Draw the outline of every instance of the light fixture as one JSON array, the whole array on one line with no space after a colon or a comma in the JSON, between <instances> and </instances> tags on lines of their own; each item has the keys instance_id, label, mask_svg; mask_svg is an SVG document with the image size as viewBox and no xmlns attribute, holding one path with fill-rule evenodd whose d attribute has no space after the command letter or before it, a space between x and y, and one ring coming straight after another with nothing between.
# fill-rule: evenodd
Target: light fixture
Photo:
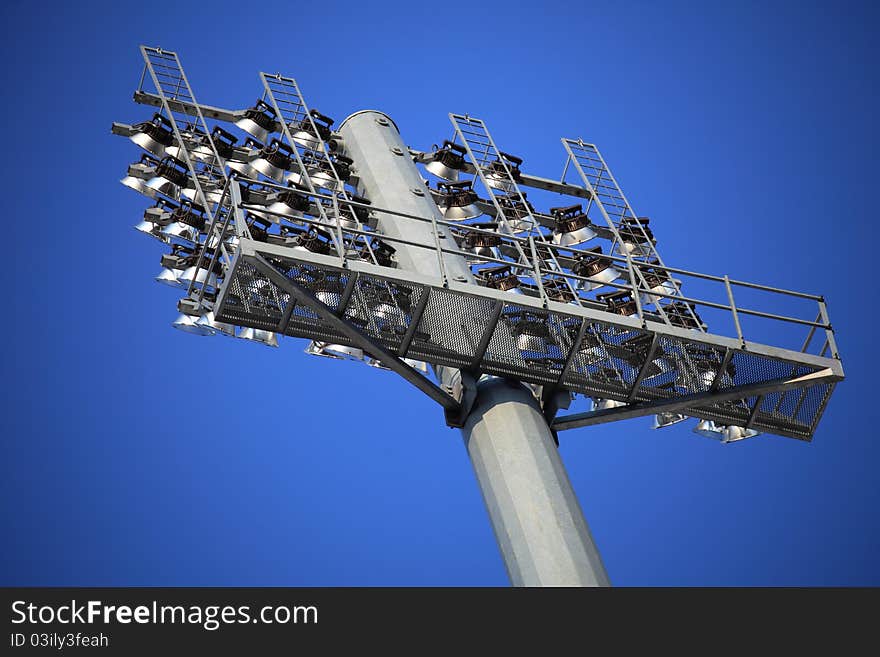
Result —
<instances>
[{"instance_id":1,"label":"light fixture","mask_svg":"<svg viewBox=\"0 0 880 657\"><path fill-rule=\"evenodd\" d=\"M360 259L371 262L374 257L377 265L385 267L396 267L396 262L394 256L396 249L390 245L376 238L372 238L367 249L366 241L359 247L357 252Z\"/></svg>"},{"instance_id":2,"label":"light fixture","mask_svg":"<svg viewBox=\"0 0 880 657\"><path fill-rule=\"evenodd\" d=\"M315 273L316 278L309 285L317 300L326 305L335 311L338 307L345 289L345 285L336 273L319 270Z\"/></svg>"},{"instance_id":3,"label":"light fixture","mask_svg":"<svg viewBox=\"0 0 880 657\"><path fill-rule=\"evenodd\" d=\"M594 398L594 410L606 410L623 407L627 405L626 402L615 400L603 398Z\"/></svg>"},{"instance_id":4,"label":"light fixture","mask_svg":"<svg viewBox=\"0 0 880 657\"><path fill-rule=\"evenodd\" d=\"M253 165L252 161L257 157L264 147L263 143L251 138L247 138L242 146L246 150L245 155L245 159L239 159L242 157L237 152L232 156L236 159L227 159L227 166L233 171L237 172L240 176L250 179L257 179L259 172Z\"/></svg>"},{"instance_id":5,"label":"light fixture","mask_svg":"<svg viewBox=\"0 0 880 657\"><path fill-rule=\"evenodd\" d=\"M572 267L573 274L590 280L577 282L580 288L587 290L595 289L619 279L623 276L623 272L615 266L613 260L602 256L602 248L597 246L578 255Z\"/></svg>"},{"instance_id":6,"label":"light fixture","mask_svg":"<svg viewBox=\"0 0 880 657\"><path fill-rule=\"evenodd\" d=\"M164 267L161 271L155 278L156 281L165 285L177 288L182 288L187 287L178 279L179 275L183 273L183 270L177 269L172 269L168 267Z\"/></svg>"},{"instance_id":7,"label":"light fixture","mask_svg":"<svg viewBox=\"0 0 880 657\"><path fill-rule=\"evenodd\" d=\"M513 192L517 189L516 184L521 180L521 174L520 167L523 161L521 158L503 152L499 152L499 156L493 161L488 164L486 168L487 172L485 176L487 184L491 187L509 193Z\"/></svg>"},{"instance_id":8,"label":"light fixture","mask_svg":"<svg viewBox=\"0 0 880 657\"><path fill-rule=\"evenodd\" d=\"M268 212L276 214L262 214L251 211L251 213L263 218L276 224L280 222L279 214L289 218L298 218L303 216L303 213L308 211L310 207L310 202L308 196L300 192L305 191L293 182L288 183L289 190L278 192L274 201L267 206Z\"/></svg>"},{"instance_id":9,"label":"light fixture","mask_svg":"<svg viewBox=\"0 0 880 657\"><path fill-rule=\"evenodd\" d=\"M576 301L576 296L565 279L558 277L548 277L542 281L542 286L546 295L550 300L562 303L572 303Z\"/></svg>"},{"instance_id":10,"label":"light fixture","mask_svg":"<svg viewBox=\"0 0 880 657\"><path fill-rule=\"evenodd\" d=\"M346 198L346 195L342 195L337 199L338 213L338 217L335 213L335 210L330 210L329 214L344 230L359 230L364 224L368 224L371 217L369 208L353 205L346 201L351 201L362 204L369 205L370 201L366 198L355 195L351 195Z\"/></svg>"},{"instance_id":11,"label":"light fixture","mask_svg":"<svg viewBox=\"0 0 880 657\"><path fill-rule=\"evenodd\" d=\"M193 242L198 241L199 234L205 230L206 224L206 218L204 214L204 210L200 206L190 202L185 202L179 207L174 209L171 215L171 221L161 230L167 236Z\"/></svg>"},{"instance_id":12,"label":"light fixture","mask_svg":"<svg viewBox=\"0 0 880 657\"><path fill-rule=\"evenodd\" d=\"M234 148L237 141L236 137L219 126L215 126L212 131L210 138L202 134L200 142L190 150L196 159L205 162L212 162L215 157L214 151L216 148L216 155L225 160L229 158L234 152Z\"/></svg>"},{"instance_id":13,"label":"light fixture","mask_svg":"<svg viewBox=\"0 0 880 657\"><path fill-rule=\"evenodd\" d=\"M644 217L634 218L632 217L625 217L618 228L618 233L621 239L620 250L634 256L650 256L653 251L653 246L656 241L651 230L648 225L651 219Z\"/></svg>"},{"instance_id":14,"label":"light fixture","mask_svg":"<svg viewBox=\"0 0 880 657\"><path fill-rule=\"evenodd\" d=\"M656 414L651 428L656 429L665 428L686 420L688 416L672 412L664 412Z\"/></svg>"},{"instance_id":15,"label":"light fixture","mask_svg":"<svg viewBox=\"0 0 880 657\"><path fill-rule=\"evenodd\" d=\"M185 163L171 156L167 156L160 161L156 168L155 176L146 183L147 187L172 198L179 198L182 189L189 186L189 177L187 167Z\"/></svg>"},{"instance_id":16,"label":"light fixture","mask_svg":"<svg viewBox=\"0 0 880 657\"><path fill-rule=\"evenodd\" d=\"M760 434L755 430L733 425L728 425L724 427L722 432L723 438L722 442L727 443L733 442L754 437Z\"/></svg>"},{"instance_id":17,"label":"light fixture","mask_svg":"<svg viewBox=\"0 0 880 657\"><path fill-rule=\"evenodd\" d=\"M499 234L491 232L478 232L482 231L492 231L497 230L498 224L494 222L479 223L469 224L468 228L461 231L455 230L461 249L470 253L468 260L472 262L483 262L485 258L498 258L497 249L501 244L502 240Z\"/></svg>"},{"instance_id":18,"label":"light fixture","mask_svg":"<svg viewBox=\"0 0 880 657\"><path fill-rule=\"evenodd\" d=\"M285 172L290 170L293 164L293 154L290 146L277 139L273 138L269 145L261 149L258 157L251 162L252 167L267 177L279 182L282 180Z\"/></svg>"},{"instance_id":19,"label":"light fixture","mask_svg":"<svg viewBox=\"0 0 880 657\"><path fill-rule=\"evenodd\" d=\"M139 123L132 126L134 133L129 137L133 142L147 151L159 157L163 157L166 153L166 149L174 143L174 135L172 125L168 119L157 112L150 121Z\"/></svg>"},{"instance_id":20,"label":"light fixture","mask_svg":"<svg viewBox=\"0 0 880 657\"><path fill-rule=\"evenodd\" d=\"M532 217L535 211L534 208L527 198L527 194L525 192L512 196L497 196L496 199L507 221L510 230L513 234L517 234L528 231L535 227L535 223Z\"/></svg>"},{"instance_id":21,"label":"light fixture","mask_svg":"<svg viewBox=\"0 0 880 657\"><path fill-rule=\"evenodd\" d=\"M172 251L161 256L160 263L163 268L159 275L156 276L155 280L162 284L174 287L183 288L188 286L180 279L186 268L190 266L194 260L194 253L192 248L184 245L172 245Z\"/></svg>"},{"instance_id":22,"label":"light fixture","mask_svg":"<svg viewBox=\"0 0 880 657\"><path fill-rule=\"evenodd\" d=\"M459 172L465 168L465 161L464 157L466 150L464 146L456 144L446 139L441 148L434 147L435 149L429 162L425 164L425 168L434 175L449 181L456 182L459 178Z\"/></svg>"},{"instance_id":23,"label":"light fixture","mask_svg":"<svg viewBox=\"0 0 880 657\"><path fill-rule=\"evenodd\" d=\"M307 354L339 360L353 360L360 361L364 359L364 353L362 349L343 345L317 341L311 341L305 350Z\"/></svg>"},{"instance_id":24,"label":"light fixture","mask_svg":"<svg viewBox=\"0 0 880 657\"><path fill-rule=\"evenodd\" d=\"M295 142L310 150L319 150L321 142L326 142L331 137L331 130L330 126L334 123L333 119L322 114L313 108L309 113L310 117L304 117L297 127L292 137Z\"/></svg>"},{"instance_id":25,"label":"light fixture","mask_svg":"<svg viewBox=\"0 0 880 657\"><path fill-rule=\"evenodd\" d=\"M143 216L143 220L134 226L135 229L166 244L170 242L170 238L162 232L163 227L167 225L171 220L171 214L166 208L165 204L161 202L154 206L146 209Z\"/></svg>"},{"instance_id":26,"label":"light fixture","mask_svg":"<svg viewBox=\"0 0 880 657\"><path fill-rule=\"evenodd\" d=\"M196 159L202 159L195 156L195 151L206 137L205 133L195 123L189 123L181 129L181 137L185 145L181 145L178 141L165 148L164 155L174 157L184 162L186 155L183 153L187 152Z\"/></svg>"},{"instance_id":27,"label":"light fixture","mask_svg":"<svg viewBox=\"0 0 880 657\"><path fill-rule=\"evenodd\" d=\"M654 348L650 363L645 362L652 350L653 337L647 333L637 333L635 336L622 340L619 345L609 345L610 349L630 366L636 372L644 370L643 379L648 380L653 379L662 375L677 371L678 367L676 361L660 347L661 343Z\"/></svg>"},{"instance_id":28,"label":"light fixture","mask_svg":"<svg viewBox=\"0 0 880 657\"><path fill-rule=\"evenodd\" d=\"M596 299L601 303L605 304L608 312L618 315L625 316L637 315L638 311L637 302L633 299L631 290L620 290L618 291L601 294L596 295Z\"/></svg>"},{"instance_id":29,"label":"light fixture","mask_svg":"<svg viewBox=\"0 0 880 657\"><path fill-rule=\"evenodd\" d=\"M444 218L453 221L461 221L479 216L483 213L476 204L478 197L472 186L472 180L453 183L438 183L436 197L437 203L443 213Z\"/></svg>"},{"instance_id":30,"label":"light fixture","mask_svg":"<svg viewBox=\"0 0 880 657\"><path fill-rule=\"evenodd\" d=\"M689 329L696 329L702 326L702 320L695 310L695 304L691 302L675 301L674 302L660 306L669 321L671 325Z\"/></svg>"},{"instance_id":31,"label":"light fixture","mask_svg":"<svg viewBox=\"0 0 880 657\"><path fill-rule=\"evenodd\" d=\"M347 156L337 153L332 153L329 160L321 155L317 155L313 160L313 164L307 167L308 174L315 186L336 192L344 191L344 183L350 179L353 160Z\"/></svg>"},{"instance_id":32,"label":"light fixture","mask_svg":"<svg viewBox=\"0 0 880 657\"><path fill-rule=\"evenodd\" d=\"M587 215L582 211L582 205L576 204L571 206L551 208L550 212L556 223L552 235L552 243L564 246L573 246L590 240L596 237L596 233L592 228L591 222Z\"/></svg>"},{"instance_id":33,"label":"light fixture","mask_svg":"<svg viewBox=\"0 0 880 657\"><path fill-rule=\"evenodd\" d=\"M215 261L212 271L208 272L209 258L212 256L206 252L201 266L197 267L194 263L185 269L178 279L187 286L193 283L205 286L206 288L215 289L218 287L218 275L222 273L223 269L222 265L219 260ZM198 259L194 255L193 260Z\"/></svg>"},{"instance_id":34,"label":"light fixture","mask_svg":"<svg viewBox=\"0 0 880 657\"><path fill-rule=\"evenodd\" d=\"M213 331L229 337L235 337L235 329L234 325L217 321L213 311L210 311L203 315L197 320L197 324Z\"/></svg>"},{"instance_id":35,"label":"light fixture","mask_svg":"<svg viewBox=\"0 0 880 657\"><path fill-rule=\"evenodd\" d=\"M717 440L724 443L736 442L745 439L757 436L759 432L752 429L747 429L743 427L731 425L721 425L709 420L701 420L693 431L700 435Z\"/></svg>"},{"instance_id":36,"label":"light fixture","mask_svg":"<svg viewBox=\"0 0 880 657\"><path fill-rule=\"evenodd\" d=\"M518 349L522 352L536 352L545 353L550 345L555 344L549 330L548 321L546 314L528 310L520 310L507 313L504 316L510 327Z\"/></svg>"},{"instance_id":37,"label":"light fixture","mask_svg":"<svg viewBox=\"0 0 880 657\"><path fill-rule=\"evenodd\" d=\"M139 160L128 167L127 175L119 181L124 185L132 189L151 198L156 198L157 191L147 186L147 182L155 177L159 161L154 157L144 154Z\"/></svg>"},{"instance_id":38,"label":"light fixture","mask_svg":"<svg viewBox=\"0 0 880 657\"><path fill-rule=\"evenodd\" d=\"M510 265L500 265L496 266L482 268L475 272L475 278L479 284L489 288L521 294L523 293L519 288L521 281L512 271Z\"/></svg>"},{"instance_id":39,"label":"light fixture","mask_svg":"<svg viewBox=\"0 0 880 657\"><path fill-rule=\"evenodd\" d=\"M262 142L266 140L270 132L274 132L276 125L275 119L276 115L274 109L262 100L257 100L254 106L244 111L242 118L235 121L235 125Z\"/></svg>"},{"instance_id":40,"label":"light fixture","mask_svg":"<svg viewBox=\"0 0 880 657\"><path fill-rule=\"evenodd\" d=\"M643 268L643 276L648 292L642 294L642 303L646 305L659 303L661 299L667 299L657 294L674 295L676 291L675 287L667 271L659 268L659 261L653 260L647 264L653 266L647 269Z\"/></svg>"},{"instance_id":41,"label":"light fixture","mask_svg":"<svg viewBox=\"0 0 880 657\"><path fill-rule=\"evenodd\" d=\"M186 314L180 314L176 320L171 324L174 328L193 335L204 336L211 336L215 335L217 331L212 327L204 324L200 324L196 318Z\"/></svg>"},{"instance_id":42,"label":"light fixture","mask_svg":"<svg viewBox=\"0 0 880 657\"><path fill-rule=\"evenodd\" d=\"M332 238L328 231L310 225L309 229L298 234L294 241L295 242L294 249L305 250L315 253L326 255L330 254L334 249Z\"/></svg>"},{"instance_id":43,"label":"light fixture","mask_svg":"<svg viewBox=\"0 0 880 657\"><path fill-rule=\"evenodd\" d=\"M278 347L278 340L275 333L266 330L250 328L250 327L241 329L237 336L238 338L272 347Z\"/></svg>"},{"instance_id":44,"label":"light fixture","mask_svg":"<svg viewBox=\"0 0 880 657\"><path fill-rule=\"evenodd\" d=\"M402 326L406 324L406 313L410 311L412 303L411 298L412 290L390 282L365 282L360 285L361 295L373 316L384 323L393 326Z\"/></svg>"}]
</instances>

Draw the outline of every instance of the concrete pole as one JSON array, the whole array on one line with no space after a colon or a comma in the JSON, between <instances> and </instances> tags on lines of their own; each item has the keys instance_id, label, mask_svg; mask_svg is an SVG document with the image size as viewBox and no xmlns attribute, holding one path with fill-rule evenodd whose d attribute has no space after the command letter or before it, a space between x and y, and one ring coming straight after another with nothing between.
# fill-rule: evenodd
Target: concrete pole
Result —
<instances>
[{"instance_id":1,"label":"concrete pole","mask_svg":"<svg viewBox=\"0 0 880 657\"><path fill-rule=\"evenodd\" d=\"M608 578L563 465L551 431L533 394L524 385L486 376L478 385L477 398L461 431L513 586L609 586ZM353 159L360 190L375 206L442 220L441 212L430 196L394 122L383 113L367 110L350 115L339 127L344 151ZM385 234L434 246L432 224L378 213L378 229ZM398 265L403 269L440 277L441 269L435 250L395 244ZM447 254L442 261L447 278L465 282L474 282L465 258ZM456 244L449 230L441 226L442 241L451 248ZM448 380L448 368L437 368L440 380Z\"/></svg>"}]
</instances>

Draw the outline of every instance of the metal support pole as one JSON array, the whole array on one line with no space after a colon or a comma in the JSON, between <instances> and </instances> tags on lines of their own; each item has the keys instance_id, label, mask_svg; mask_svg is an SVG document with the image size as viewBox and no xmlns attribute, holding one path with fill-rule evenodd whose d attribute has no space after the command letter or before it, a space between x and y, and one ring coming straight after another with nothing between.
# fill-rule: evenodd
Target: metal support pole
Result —
<instances>
[{"instance_id":1,"label":"metal support pole","mask_svg":"<svg viewBox=\"0 0 880 657\"><path fill-rule=\"evenodd\" d=\"M511 582L516 586L608 586L608 578L557 450L553 434L533 394L522 384L513 384L487 376L479 383L475 401L461 429ZM347 118L339 128L346 154L354 160L361 193L377 205L428 218L443 219L392 120L378 111L360 111ZM435 235L431 223L414 221L394 215L377 213L377 227L381 233L425 244L427 248L398 245L396 256L400 268L441 279L443 274L434 247L435 239L454 247L455 241L447 228L439 223ZM465 258L443 253L443 268L451 280L474 282ZM449 319L429 309L424 312L423 322L442 322ZM446 380L449 368L438 368L438 378ZM482 327L477 318L473 327L462 326L465 331Z\"/></svg>"},{"instance_id":2,"label":"metal support pole","mask_svg":"<svg viewBox=\"0 0 880 657\"><path fill-rule=\"evenodd\" d=\"M609 586L610 582L562 462L551 431L535 397L521 384L493 378L480 382L476 403L462 430L467 450L472 462L511 583L515 586Z\"/></svg>"}]
</instances>

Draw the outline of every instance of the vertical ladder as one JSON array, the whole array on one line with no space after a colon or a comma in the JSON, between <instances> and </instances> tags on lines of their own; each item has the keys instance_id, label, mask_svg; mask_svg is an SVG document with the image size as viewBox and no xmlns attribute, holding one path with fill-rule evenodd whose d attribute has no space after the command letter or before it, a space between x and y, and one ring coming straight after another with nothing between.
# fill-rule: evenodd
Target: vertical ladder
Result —
<instances>
[{"instance_id":1,"label":"vertical ladder","mask_svg":"<svg viewBox=\"0 0 880 657\"><path fill-rule=\"evenodd\" d=\"M141 51L145 64L145 71L149 73L165 114L171 124L175 138L194 185L196 200L204 209L207 221L207 238L200 252L197 266L201 265L213 240L214 255L210 258L212 266L221 252L228 265L232 258L223 241L230 219L234 217L237 235L250 236L241 213L230 201L230 182L225 170L225 162L220 158L209 129L176 53L153 47L141 46ZM205 142L210 148L210 154L201 160L195 158L191 151L192 145L182 132L188 128L195 128L203 133ZM215 210L211 207L204 190L205 183L223 188ZM195 279L189 285L188 294L192 295L195 285ZM203 300L204 292L203 288L199 294L199 301Z\"/></svg>"},{"instance_id":2,"label":"vertical ladder","mask_svg":"<svg viewBox=\"0 0 880 657\"><path fill-rule=\"evenodd\" d=\"M636 227L640 230L649 249L648 253L626 254L631 273L635 274L647 291L648 287L643 274L638 264L655 260L661 267L665 266L650 236L646 233L642 224L636 221L637 217L596 146L579 140L564 138L561 141L569 156L569 161L574 167L587 190L591 192L591 203L595 203L614 236L613 246L617 244L619 252L623 252L623 241L620 235L620 230L626 222L626 229L631 231ZM699 331L705 331L690 304L685 304ZM670 323L662 304L658 301L655 305L665 322ZM669 281L676 296L682 296L678 283L670 277Z\"/></svg>"},{"instance_id":3,"label":"vertical ladder","mask_svg":"<svg viewBox=\"0 0 880 657\"><path fill-rule=\"evenodd\" d=\"M508 165L494 141L485 123L478 118L452 113L448 114L455 130L456 140L460 139L475 170L483 186L490 197L496 210L497 216L513 236L512 224L499 200L495 189L488 182L489 173L487 169L495 162L501 162L501 171L494 164L493 173L497 177L503 174L500 184L507 190L507 195L517 197L526 215L529 227L526 233L530 243L530 255L526 254L518 240L514 240L522 264L527 265L535 271L536 282L543 300L547 301L540 273L540 264L534 244L535 240L546 242L544 235L538 228L538 223L530 211L529 206ZM550 268L559 273L564 272L551 249L542 249L542 255L547 258ZM576 302L580 305L580 297L567 278L562 278Z\"/></svg>"},{"instance_id":4,"label":"vertical ladder","mask_svg":"<svg viewBox=\"0 0 880 657\"><path fill-rule=\"evenodd\" d=\"M331 195L335 216L335 238L340 256L344 264L346 252L341 224L338 200L340 196L346 201L351 200L346 190L324 142L320 137L316 124L295 79L277 74L271 75L261 72L260 76L265 92L264 98L269 102L280 121L283 136L293 153L310 194L318 193L299 152L300 145L295 142L290 131L307 121L318 144L318 150L311 150L326 164L336 183L336 188ZM334 222L330 221L320 200L316 198L316 203L321 223L330 228ZM367 236L358 234L355 241L362 239L374 264L378 264ZM358 230L364 230L354 207L350 206L352 219L356 224Z\"/></svg>"}]
</instances>

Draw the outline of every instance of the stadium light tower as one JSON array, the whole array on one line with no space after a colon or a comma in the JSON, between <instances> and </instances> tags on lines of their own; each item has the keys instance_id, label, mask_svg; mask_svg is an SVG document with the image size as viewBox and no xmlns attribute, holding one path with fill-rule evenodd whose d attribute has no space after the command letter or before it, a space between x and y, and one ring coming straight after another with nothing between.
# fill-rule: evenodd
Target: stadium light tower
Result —
<instances>
[{"instance_id":1,"label":"stadium light tower","mask_svg":"<svg viewBox=\"0 0 880 657\"><path fill-rule=\"evenodd\" d=\"M309 339L307 353L391 369L442 406L447 425L461 429L511 582L515 585L608 585L609 580L557 450L558 431L636 417L654 416L654 429L696 418L695 433L729 444L767 432L809 441L843 371L824 298L667 266L660 257L650 220L636 215L596 146L579 139L562 138L566 161L559 181L526 174L521 158L499 149L482 119L450 113L453 136L428 152L408 148L392 118L373 109L357 112L339 123L307 105L294 78L261 73L262 95L252 107L230 110L198 103L175 52L141 46L145 67L134 100L157 109L144 123L113 123L112 132L129 138L144 150L121 182L155 201L136 228L168 247L157 281L185 290L173 326L194 335L228 335L277 347L279 335ZM590 402L590 410L559 415L578 396ZM542 212L533 205L541 195L564 200ZM811 313L780 314L796 304L808 304ZM700 297L683 294L684 280ZM791 344L791 328L806 333Z\"/></svg>"}]
</instances>

